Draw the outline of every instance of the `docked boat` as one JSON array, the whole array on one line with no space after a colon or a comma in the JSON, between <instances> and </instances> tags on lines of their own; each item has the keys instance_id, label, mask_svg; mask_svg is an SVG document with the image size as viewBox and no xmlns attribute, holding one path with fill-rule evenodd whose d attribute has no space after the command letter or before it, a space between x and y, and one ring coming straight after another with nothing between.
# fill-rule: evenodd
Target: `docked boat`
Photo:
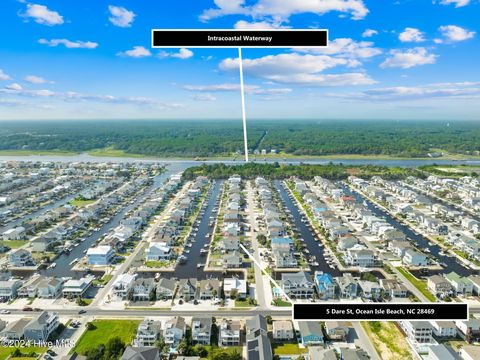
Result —
<instances>
[{"instance_id":1,"label":"docked boat","mask_svg":"<svg viewBox=\"0 0 480 360\"><path fill-rule=\"evenodd\" d=\"M69 265L73 265L77 263L79 260L79 258L76 258L70 262Z\"/></svg>"}]
</instances>

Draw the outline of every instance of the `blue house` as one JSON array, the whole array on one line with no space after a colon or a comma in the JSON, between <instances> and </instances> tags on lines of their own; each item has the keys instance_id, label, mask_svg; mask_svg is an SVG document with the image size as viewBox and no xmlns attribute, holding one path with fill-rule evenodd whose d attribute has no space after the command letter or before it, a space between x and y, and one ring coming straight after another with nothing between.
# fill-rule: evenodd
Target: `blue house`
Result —
<instances>
[{"instance_id":1,"label":"blue house","mask_svg":"<svg viewBox=\"0 0 480 360\"><path fill-rule=\"evenodd\" d=\"M317 271L314 276L314 280L320 299L325 300L334 298L335 292L335 282L333 278L330 274L321 272L322 271Z\"/></svg>"},{"instance_id":2,"label":"blue house","mask_svg":"<svg viewBox=\"0 0 480 360\"><path fill-rule=\"evenodd\" d=\"M298 321L299 329L301 336L301 343L305 346L320 345L324 345L324 339L322 330L319 322L315 321Z\"/></svg>"},{"instance_id":3,"label":"blue house","mask_svg":"<svg viewBox=\"0 0 480 360\"><path fill-rule=\"evenodd\" d=\"M88 263L90 265L97 265L104 266L110 264L112 260L115 255L115 252L110 245L103 245L97 247L88 249L87 253Z\"/></svg>"},{"instance_id":4,"label":"blue house","mask_svg":"<svg viewBox=\"0 0 480 360\"><path fill-rule=\"evenodd\" d=\"M271 241L271 245L272 249L283 249L288 250L293 246L293 242L291 238L285 237L273 237Z\"/></svg>"}]
</instances>

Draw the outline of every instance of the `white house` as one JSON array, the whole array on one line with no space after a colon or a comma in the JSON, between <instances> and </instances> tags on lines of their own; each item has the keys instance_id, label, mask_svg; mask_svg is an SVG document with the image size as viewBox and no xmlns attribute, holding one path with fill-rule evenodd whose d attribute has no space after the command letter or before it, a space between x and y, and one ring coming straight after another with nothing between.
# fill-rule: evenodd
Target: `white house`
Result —
<instances>
[{"instance_id":1,"label":"white house","mask_svg":"<svg viewBox=\"0 0 480 360\"><path fill-rule=\"evenodd\" d=\"M25 228L21 226L20 227L12 228L6 231L2 234L3 240L21 240L25 238L26 232Z\"/></svg>"},{"instance_id":2,"label":"white house","mask_svg":"<svg viewBox=\"0 0 480 360\"><path fill-rule=\"evenodd\" d=\"M146 251L146 261L154 261L169 260L172 256L172 250L170 246L163 242L153 242L151 243L150 243L148 248Z\"/></svg>"}]
</instances>

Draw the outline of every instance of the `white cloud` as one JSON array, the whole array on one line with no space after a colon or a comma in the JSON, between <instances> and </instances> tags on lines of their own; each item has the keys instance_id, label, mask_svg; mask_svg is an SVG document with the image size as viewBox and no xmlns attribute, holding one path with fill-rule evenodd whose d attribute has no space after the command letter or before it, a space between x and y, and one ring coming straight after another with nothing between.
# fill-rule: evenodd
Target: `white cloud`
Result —
<instances>
[{"instance_id":1,"label":"white cloud","mask_svg":"<svg viewBox=\"0 0 480 360\"><path fill-rule=\"evenodd\" d=\"M215 101L217 98L213 95L209 93L205 93L207 94L198 94L193 97L194 100L199 101Z\"/></svg>"},{"instance_id":2,"label":"white cloud","mask_svg":"<svg viewBox=\"0 0 480 360\"><path fill-rule=\"evenodd\" d=\"M271 17L274 19L285 21L292 15L304 13L311 13L319 15L334 11L340 12L344 14L350 14L353 19L362 19L368 14L368 10L362 0L288 0L259 0L254 4L247 6L245 0L214 0L216 7L204 11L200 17L200 21L207 21L219 17L227 15L248 15L255 19L265 17Z\"/></svg>"},{"instance_id":3,"label":"white cloud","mask_svg":"<svg viewBox=\"0 0 480 360\"><path fill-rule=\"evenodd\" d=\"M278 83L319 86L360 85L376 83L369 76L361 72L336 74L319 74L325 70L337 67L338 66L355 67L360 64L357 60L338 58L325 55L303 55L295 53L271 55L260 58L252 59L243 59L243 65L244 71L250 75ZM220 69L225 71L238 69L238 59L228 58L220 62Z\"/></svg>"},{"instance_id":4,"label":"white cloud","mask_svg":"<svg viewBox=\"0 0 480 360\"><path fill-rule=\"evenodd\" d=\"M89 41L83 42L85 41L71 41L67 39L53 39L49 40L41 38L38 42L41 44L47 45L53 47L55 47L59 45L63 45L67 48L76 48L95 49L98 45L98 43L93 42Z\"/></svg>"},{"instance_id":5,"label":"white cloud","mask_svg":"<svg viewBox=\"0 0 480 360\"><path fill-rule=\"evenodd\" d=\"M0 94L14 95L26 98L47 98L61 100L67 102L91 102L106 103L122 105L130 105L153 106L163 108L174 108L183 107L183 104L163 102L157 99L146 97L131 97L107 95L87 94L70 91L68 92L55 92L45 89L33 90L25 89L15 86L16 89L8 88L0 89Z\"/></svg>"},{"instance_id":6,"label":"white cloud","mask_svg":"<svg viewBox=\"0 0 480 360\"><path fill-rule=\"evenodd\" d=\"M281 25L281 23L279 22L263 21L250 22L242 20L239 21L234 24L234 28L239 29L272 29L285 28L289 28L289 27Z\"/></svg>"},{"instance_id":7,"label":"white cloud","mask_svg":"<svg viewBox=\"0 0 480 360\"><path fill-rule=\"evenodd\" d=\"M371 37L378 34L378 31L373 29L367 29L362 33L362 37L367 38Z\"/></svg>"},{"instance_id":8,"label":"white cloud","mask_svg":"<svg viewBox=\"0 0 480 360\"><path fill-rule=\"evenodd\" d=\"M402 86L373 89L355 93L345 94L327 94L328 96L361 100L376 101L396 101L428 99L442 99L446 98L459 99L476 99L480 98L480 83L468 82L462 82L458 83L437 83L420 86L416 86L406 87Z\"/></svg>"},{"instance_id":9,"label":"white cloud","mask_svg":"<svg viewBox=\"0 0 480 360\"><path fill-rule=\"evenodd\" d=\"M464 41L470 39L474 37L476 33L474 31L470 31L464 28L458 26L452 25L448 25L444 26L440 26L439 29L444 39L435 39L435 43L441 43L446 42L448 43Z\"/></svg>"},{"instance_id":10,"label":"white cloud","mask_svg":"<svg viewBox=\"0 0 480 360\"><path fill-rule=\"evenodd\" d=\"M0 71L0 81L10 80L12 78L7 74L6 74L1 68Z\"/></svg>"},{"instance_id":11,"label":"white cloud","mask_svg":"<svg viewBox=\"0 0 480 360\"><path fill-rule=\"evenodd\" d=\"M133 22L136 15L135 13L126 9L127 8L117 6L109 5L108 9L111 15L109 18L109 21L116 26L125 28L126 27L130 27Z\"/></svg>"},{"instance_id":12,"label":"white cloud","mask_svg":"<svg viewBox=\"0 0 480 360\"><path fill-rule=\"evenodd\" d=\"M349 38L338 38L329 42L328 47L324 48L313 48L297 49L297 51L318 54L332 55L336 55L340 57L355 58L369 58L380 54L383 52L379 49L374 47L372 42L367 41L363 41L357 42Z\"/></svg>"},{"instance_id":13,"label":"white cloud","mask_svg":"<svg viewBox=\"0 0 480 360\"><path fill-rule=\"evenodd\" d=\"M414 28L408 27L404 29L404 31L399 34L399 40L403 42L421 42L425 41L424 34L424 33L420 31L421 30Z\"/></svg>"},{"instance_id":14,"label":"white cloud","mask_svg":"<svg viewBox=\"0 0 480 360\"><path fill-rule=\"evenodd\" d=\"M470 2L470 0L440 0L440 4L445 5L451 5L451 4L455 5L456 8L462 7L468 5Z\"/></svg>"},{"instance_id":15,"label":"white cloud","mask_svg":"<svg viewBox=\"0 0 480 360\"><path fill-rule=\"evenodd\" d=\"M39 84L50 83L54 83L51 81L49 81L41 77L33 75L29 75L24 78L25 81L30 83L33 84Z\"/></svg>"},{"instance_id":16,"label":"white cloud","mask_svg":"<svg viewBox=\"0 0 480 360\"><path fill-rule=\"evenodd\" d=\"M181 48L178 52L169 52L163 51L159 52L158 57L161 58L172 58L187 59L193 57L194 53L190 50L185 48Z\"/></svg>"},{"instance_id":17,"label":"white cloud","mask_svg":"<svg viewBox=\"0 0 480 360\"><path fill-rule=\"evenodd\" d=\"M134 46L133 49L132 49L122 52L117 53L117 56L123 56L136 58L147 57L152 56L151 51L142 46Z\"/></svg>"},{"instance_id":18,"label":"white cloud","mask_svg":"<svg viewBox=\"0 0 480 360\"><path fill-rule=\"evenodd\" d=\"M225 92L240 91L240 85L237 83L222 83L224 84L202 85L187 85L183 86L184 90L199 92ZM289 93L293 90L289 88L264 88L257 85L245 85L244 89L246 93L256 95L279 95Z\"/></svg>"},{"instance_id":19,"label":"white cloud","mask_svg":"<svg viewBox=\"0 0 480 360\"><path fill-rule=\"evenodd\" d=\"M14 83L10 84L4 87L7 88L5 89L16 91L20 91L24 88L19 84L17 83Z\"/></svg>"},{"instance_id":20,"label":"white cloud","mask_svg":"<svg viewBox=\"0 0 480 360\"><path fill-rule=\"evenodd\" d=\"M400 50L390 50L390 56L379 66L382 68L390 68L397 67L405 69L421 65L430 64L434 64L438 56L434 54L429 54L427 50L423 47L417 47L412 49Z\"/></svg>"},{"instance_id":21,"label":"white cloud","mask_svg":"<svg viewBox=\"0 0 480 360\"><path fill-rule=\"evenodd\" d=\"M32 4L27 4L27 8L25 13L21 16L33 18L35 22L39 24L51 26L63 24L64 22L63 18L58 12L50 10L44 5Z\"/></svg>"}]
</instances>

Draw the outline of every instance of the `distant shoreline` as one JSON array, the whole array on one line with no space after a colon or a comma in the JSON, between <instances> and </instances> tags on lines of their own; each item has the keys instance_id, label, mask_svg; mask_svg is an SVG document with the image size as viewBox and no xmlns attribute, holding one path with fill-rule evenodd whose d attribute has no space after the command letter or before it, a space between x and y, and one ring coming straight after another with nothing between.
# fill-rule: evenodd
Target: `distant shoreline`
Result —
<instances>
[{"instance_id":1,"label":"distant shoreline","mask_svg":"<svg viewBox=\"0 0 480 360\"><path fill-rule=\"evenodd\" d=\"M235 160L240 161L244 159L243 154L228 156L223 155L204 157L184 157L163 155L159 156L129 153L120 150L104 149L96 149L84 153L55 150L45 151L47 150L0 150L0 156L69 156L73 157L85 154L94 157L110 157L127 158L151 160L168 160L203 161L218 160L232 161ZM301 155L283 154L249 155L250 159L258 161L269 160L276 160L280 161L285 160L295 160L299 161L306 160L397 160L417 160L440 161L444 160L473 161L480 160L480 156L465 155L459 154L450 154L440 157L435 158L427 157L398 157L386 155L337 154L327 155Z\"/></svg>"}]
</instances>

